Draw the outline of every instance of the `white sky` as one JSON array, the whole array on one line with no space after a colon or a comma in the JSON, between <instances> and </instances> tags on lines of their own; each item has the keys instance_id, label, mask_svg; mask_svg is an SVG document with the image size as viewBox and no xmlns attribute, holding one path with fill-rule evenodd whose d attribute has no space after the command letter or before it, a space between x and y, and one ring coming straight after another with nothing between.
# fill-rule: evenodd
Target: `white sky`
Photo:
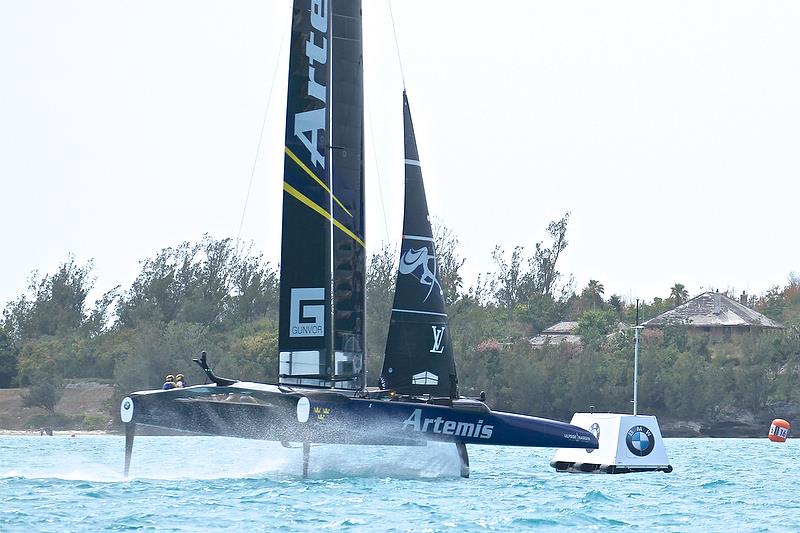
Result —
<instances>
[{"instance_id":1,"label":"white sky","mask_svg":"<svg viewBox=\"0 0 800 533\"><path fill-rule=\"evenodd\" d=\"M709 287L761 292L800 269L800 239L797 232L800 120L800 3L791 1L579 2L394 0L393 6L405 75L432 213L460 237L466 283L490 268L493 245L528 245L545 238L546 224L570 210L569 243L559 270L575 276L579 289L592 277L627 299L667 296L669 287L681 281L693 295ZM257 148L259 157L241 235L273 262L278 263L288 36L280 49L290 15L290 1L0 1L0 306L24 292L30 271L51 272L73 252L80 263L94 258L98 292L133 282L141 261L163 248L204 235L237 237ZM399 239L402 219L402 84L386 0L364 0L369 247ZM263 141L257 146L267 101L271 102Z\"/></svg>"}]
</instances>

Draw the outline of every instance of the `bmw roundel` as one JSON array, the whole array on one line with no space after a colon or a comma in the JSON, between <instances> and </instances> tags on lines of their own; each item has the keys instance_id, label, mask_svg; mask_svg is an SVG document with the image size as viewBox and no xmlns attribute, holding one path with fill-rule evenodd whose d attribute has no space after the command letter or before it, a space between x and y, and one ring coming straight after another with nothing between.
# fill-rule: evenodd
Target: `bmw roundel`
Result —
<instances>
[{"instance_id":1,"label":"bmw roundel","mask_svg":"<svg viewBox=\"0 0 800 533\"><path fill-rule=\"evenodd\" d=\"M651 431L646 427L641 425L635 425L627 432L626 439L626 443L629 450L633 454L641 457L646 456L651 453L655 445L655 438Z\"/></svg>"},{"instance_id":2,"label":"bmw roundel","mask_svg":"<svg viewBox=\"0 0 800 533\"><path fill-rule=\"evenodd\" d=\"M127 423L131 422L133 416L134 408L132 400L130 397L125 397L122 401L120 408L120 414L122 422Z\"/></svg>"}]
</instances>

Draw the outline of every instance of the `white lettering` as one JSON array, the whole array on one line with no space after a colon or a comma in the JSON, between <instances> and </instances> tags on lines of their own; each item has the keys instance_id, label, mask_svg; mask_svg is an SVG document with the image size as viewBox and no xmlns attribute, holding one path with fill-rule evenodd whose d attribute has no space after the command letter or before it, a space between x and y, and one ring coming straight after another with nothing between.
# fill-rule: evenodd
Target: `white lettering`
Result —
<instances>
[{"instance_id":1,"label":"white lettering","mask_svg":"<svg viewBox=\"0 0 800 533\"><path fill-rule=\"evenodd\" d=\"M420 423L421 415L421 409L415 409L408 419L404 422L403 426L404 430L406 426L410 425L414 431L421 431Z\"/></svg>"},{"instance_id":2,"label":"white lettering","mask_svg":"<svg viewBox=\"0 0 800 533\"><path fill-rule=\"evenodd\" d=\"M328 0L311 0L310 13L311 26L317 31L309 31L308 39L305 48L305 53L308 59L308 74L307 91L308 95L320 101L324 106L320 108L296 113L294 117L294 134L309 151L312 164L325 169L325 156L319 152L318 143L320 136L320 130L324 134L326 126L326 109L327 91L326 86L316 80L316 65L326 65L328 52L326 35L328 28ZM321 33L320 40L321 44L317 44L317 32Z\"/></svg>"},{"instance_id":3,"label":"white lettering","mask_svg":"<svg viewBox=\"0 0 800 533\"><path fill-rule=\"evenodd\" d=\"M462 422L458 422L455 432L455 436L471 436L474 429L474 424Z\"/></svg>"},{"instance_id":4,"label":"white lettering","mask_svg":"<svg viewBox=\"0 0 800 533\"><path fill-rule=\"evenodd\" d=\"M483 425L483 420L479 420L477 425L470 423L446 420L439 416L435 418L422 418L422 409L415 409L412 413L403 423L403 429L409 428L414 431L420 432L459 436L484 439L491 439L493 432L493 425Z\"/></svg>"},{"instance_id":5,"label":"white lettering","mask_svg":"<svg viewBox=\"0 0 800 533\"><path fill-rule=\"evenodd\" d=\"M325 127L325 108L315 110L302 112L295 115L294 133L309 151L312 163L325 169L325 160L323 155L318 152L318 130L324 131Z\"/></svg>"},{"instance_id":6,"label":"white lettering","mask_svg":"<svg viewBox=\"0 0 800 533\"><path fill-rule=\"evenodd\" d=\"M328 0L311 0L311 10L310 8L311 15L310 20L313 27L317 30L323 32L327 32L327 22Z\"/></svg>"}]
</instances>

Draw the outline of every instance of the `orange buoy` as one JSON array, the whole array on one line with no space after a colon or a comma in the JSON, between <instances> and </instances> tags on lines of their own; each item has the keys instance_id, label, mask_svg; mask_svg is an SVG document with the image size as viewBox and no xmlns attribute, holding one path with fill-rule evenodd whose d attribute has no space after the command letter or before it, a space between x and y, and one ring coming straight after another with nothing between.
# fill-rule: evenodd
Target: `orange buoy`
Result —
<instances>
[{"instance_id":1,"label":"orange buoy","mask_svg":"<svg viewBox=\"0 0 800 533\"><path fill-rule=\"evenodd\" d=\"M768 436L769 440L776 442L785 442L788 437L789 430L791 426L790 423L785 420L781 419L774 419L771 424Z\"/></svg>"}]
</instances>

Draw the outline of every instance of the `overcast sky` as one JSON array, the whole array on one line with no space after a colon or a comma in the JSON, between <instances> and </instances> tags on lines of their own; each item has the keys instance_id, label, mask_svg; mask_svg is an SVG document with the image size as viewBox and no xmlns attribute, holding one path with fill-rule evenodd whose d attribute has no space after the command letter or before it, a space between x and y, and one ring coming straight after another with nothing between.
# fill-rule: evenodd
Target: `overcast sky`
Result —
<instances>
[{"instance_id":1,"label":"overcast sky","mask_svg":"<svg viewBox=\"0 0 800 533\"><path fill-rule=\"evenodd\" d=\"M682 282L692 295L713 288L760 293L800 269L798 226L800 119L800 3L792 1L580 2L395 0L392 4L431 212L460 238L467 286L491 267L493 246L533 245L544 238L547 223L571 211L568 242L559 270L575 276L578 290L592 278L626 299L667 296L673 283ZM73 252L80 263L94 258L98 292L132 283L141 262L163 248L203 237L237 237L244 212L241 236L276 265L278 261L290 1L20 1L2 0L0 14L0 306L24 292L31 271L51 272ZM364 0L368 248L399 241L402 222L402 79L386 0ZM258 138L269 105L263 139Z\"/></svg>"}]
</instances>

